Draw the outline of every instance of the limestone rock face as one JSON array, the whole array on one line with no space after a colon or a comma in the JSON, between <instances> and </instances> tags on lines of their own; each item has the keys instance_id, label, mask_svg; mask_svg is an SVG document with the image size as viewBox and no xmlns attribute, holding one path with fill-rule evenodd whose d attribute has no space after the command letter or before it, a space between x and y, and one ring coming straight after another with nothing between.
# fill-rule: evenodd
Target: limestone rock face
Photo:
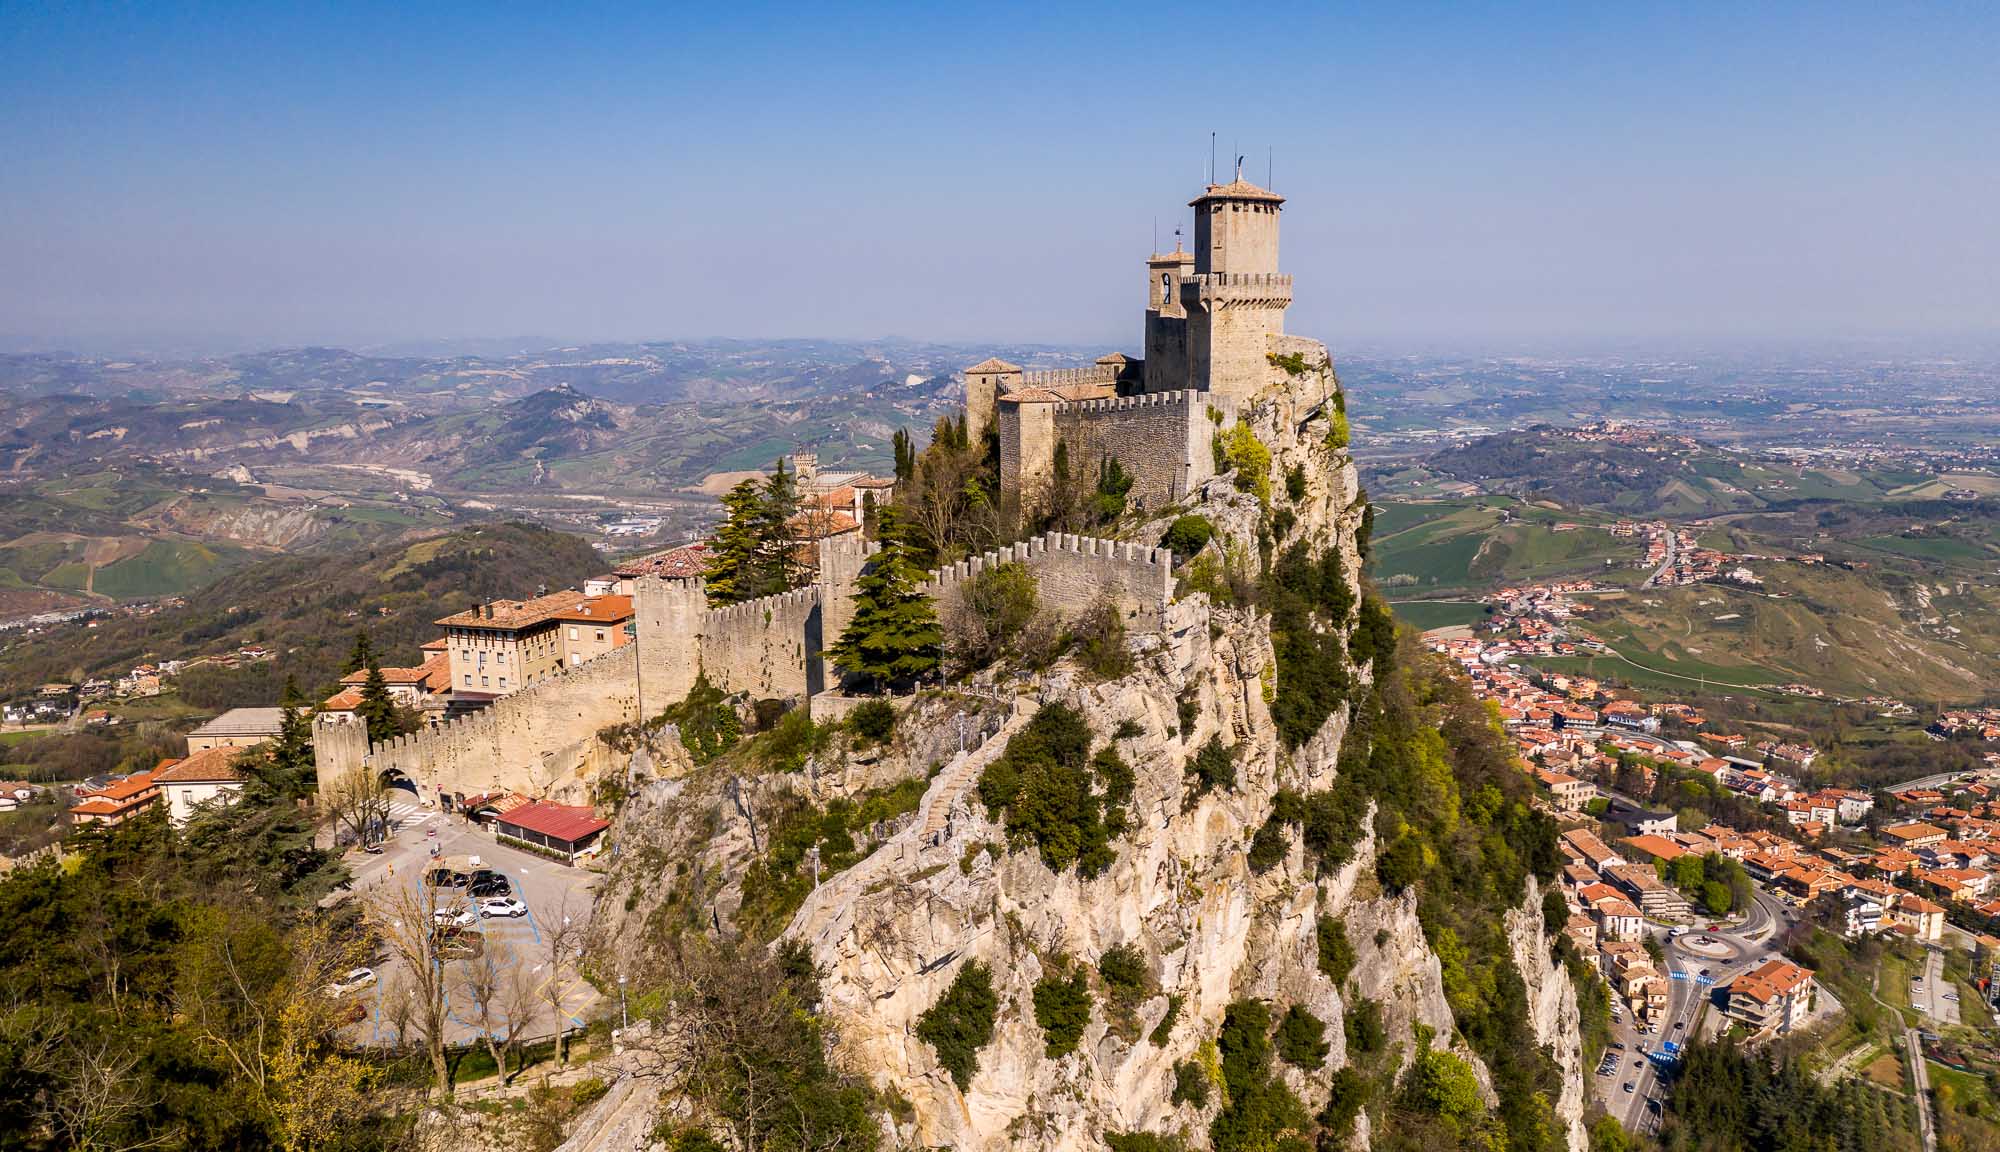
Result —
<instances>
[{"instance_id":1,"label":"limestone rock face","mask_svg":"<svg viewBox=\"0 0 2000 1152\"><path fill-rule=\"evenodd\" d=\"M1556 1115L1567 1127L1570 1147L1582 1148L1588 1143L1583 1117L1587 1102L1580 1027L1580 1014L1575 987L1563 965L1552 957L1540 908L1541 895L1535 878L1530 876L1523 904L1508 915L1506 925L1512 957L1526 984L1529 1016L1537 1042L1550 1048L1562 1075L1562 1092L1555 1104Z\"/></svg>"},{"instance_id":2,"label":"limestone rock face","mask_svg":"<svg viewBox=\"0 0 2000 1152\"><path fill-rule=\"evenodd\" d=\"M970 1150L1102 1148L1106 1132L1181 1133L1202 1148L1216 1108L1170 1103L1179 1061L1208 1062L1228 1004L1245 997L1269 1000L1275 1016L1298 1004L1324 1022L1330 1051L1322 1069L1277 1068L1311 1113L1326 1103L1332 1073L1347 1062L1345 1023L1356 997L1379 1004L1389 1048L1407 1066L1420 1028L1467 1058L1492 1098L1487 1069L1457 1040L1437 957L1427 946L1412 894L1386 895L1377 882L1372 831L1339 870L1322 873L1293 839L1285 859L1258 875L1248 852L1281 787L1309 794L1332 785L1351 716L1343 704L1301 748L1283 749L1270 715L1276 665L1267 616L1189 592L1167 607L1160 628L1129 636L1135 667L1121 679L1100 682L1065 661L1043 674L988 673L908 712L897 725L898 752L879 762L813 762L788 784L824 798L931 772L924 799L859 862L819 883L784 931L807 946L823 971L821 1009L837 1039L836 1061L911 1105L892 1118L894 1145ZM1270 388L1234 413L1272 454L1272 510L1225 475L1209 482L1180 512L1198 511L1217 526L1216 553L1247 559L1303 541L1314 550L1339 549L1358 594L1360 499L1353 464L1334 436L1333 374L1319 345L1299 340L1304 373L1273 362ZM1136 775L1129 830L1115 842L1116 860L1097 878L1050 871L1032 847L1014 848L975 792L980 776L1041 707L1062 703L1086 718L1097 746L1113 742ZM1136 1021L1108 1019L1100 995L1077 1051L1051 1059L1032 1008L1035 983L1060 964L1094 966L1106 950L1122 944L1139 950L1158 989L1138 1006ZM1565 1079L1559 1114L1580 1150L1583 1100L1575 995L1542 936L1537 892L1508 923L1512 953L1527 982L1536 1036L1555 1048ZM697 853L696 875L728 876L754 852L753 834L698 774L649 799L659 837L622 841L621 855ZM966 1090L961 1091L914 1028L967 963L987 965L999 1000L997 1024ZM1233 749L1236 784L1194 796L1188 766L1212 738ZM1318 969L1321 917L1341 921L1357 958L1344 989ZM609 938L637 939L650 915L644 885L611 883L606 896L635 891ZM970 728L958 716L968 698L985 708ZM1180 999L1175 1021L1154 1040L1172 996ZM727 922L727 895L710 899Z\"/></svg>"}]
</instances>

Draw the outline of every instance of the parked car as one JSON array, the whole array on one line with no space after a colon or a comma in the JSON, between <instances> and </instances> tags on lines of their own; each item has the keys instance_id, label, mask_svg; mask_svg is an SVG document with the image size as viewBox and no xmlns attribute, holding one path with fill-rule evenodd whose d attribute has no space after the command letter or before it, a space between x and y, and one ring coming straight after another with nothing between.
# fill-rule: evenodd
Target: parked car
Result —
<instances>
[{"instance_id":1,"label":"parked car","mask_svg":"<svg viewBox=\"0 0 2000 1152\"><path fill-rule=\"evenodd\" d=\"M375 983L377 976L371 968L359 967L349 971L338 980L328 985L325 991L329 997L337 999Z\"/></svg>"},{"instance_id":2,"label":"parked car","mask_svg":"<svg viewBox=\"0 0 2000 1152\"><path fill-rule=\"evenodd\" d=\"M525 904L510 897L491 897L475 901L478 915L482 917L518 917L525 916L528 910Z\"/></svg>"},{"instance_id":3,"label":"parked car","mask_svg":"<svg viewBox=\"0 0 2000 1152\"><path fill-rule=\"evenodd\" d=\"M463 928L477 923L479 916L472 908L453 909L449 908L440 908L433 912L434 923Z\"/></svg>"},{"instance_id":4,"label":"parked car","mask_svg":"<svg viewBox=\"0 0 2000 1152\"><path fill-rule=\"evenodd\" d=\"M503 878L495 880L480 881L476 880L468 886L468 892L474 899L512 896L512 886Z\"/></svg>"},{"instance_id":5,"label":"parked car","mask_svg":"<svg viewBox=\"0 0 2000 1152\"><path fill-rule=\"evenodd\" d=\"M1622 1088L1623 1092L1629 1094L1633 1092L1635 1086L1633 1081L1628 1081L1623 1084Z\"/></svg>"},{"instance_id":6,"label":"parked car","mask_svg":"<svg viewBox=\"0 0 2000 1152\"><path fill-rule=\"evenodd\" d=\"M425 882L432 887L466 887L470 879L467 874L446 868L434 868L425 874Z\"/></svg>"}]
</instances>

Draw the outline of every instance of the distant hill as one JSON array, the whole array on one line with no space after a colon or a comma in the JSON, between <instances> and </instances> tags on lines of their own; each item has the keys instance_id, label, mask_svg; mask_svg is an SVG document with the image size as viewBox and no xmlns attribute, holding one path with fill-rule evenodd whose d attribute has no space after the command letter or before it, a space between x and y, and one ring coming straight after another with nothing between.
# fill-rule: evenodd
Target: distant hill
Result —
<instances>
[{"instance_id":1,"label":"distant hill","mask_svg":"<svg viewBox=\"0 0 2000 1152\"><path fill-rule=\"evenodd\" d=\"M1798 467L1754 456L1724 451L1682 436L1630 433L1614 437L1590 430L1541 425L1500 433L1439 451L1423 462L1429 470L1488 491L1625 516L1691 518L1785 506L1810 499L1878 500L1911 478L1900 474L1881 476Z\"/></svg>"},{"instance_id":2,"label":"distant hill","mask_svg":"<svg viewBox=\"0 0 2000 1152\"><path fill-rule=\"evenodd\" d=\"M198 670L182 677L181 696L198 706L275 703L287 672L310 691L331 690L358 629L366 628L385 662L416 663L419 645L437 634L431 621L484 600L573 586L608 567L594 549L578 537L526 524L509 523L466 529L419 540L318 555L291 555L259 560L215 580L185 606L147 616L60 627L34 635L13 634L0 648L0 696L12 697L44 682L124 670L139 662L226 653L252 643L277 650L278 659L233 670Z\"/></svg>"}]
</instances>

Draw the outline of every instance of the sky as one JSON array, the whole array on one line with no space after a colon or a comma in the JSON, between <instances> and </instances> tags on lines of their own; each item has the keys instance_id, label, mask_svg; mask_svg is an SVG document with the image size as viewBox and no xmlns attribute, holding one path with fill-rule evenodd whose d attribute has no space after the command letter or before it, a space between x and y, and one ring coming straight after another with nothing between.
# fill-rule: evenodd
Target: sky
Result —
<instances>
[{"instance_id":1,"label":"sky","mask_svg":"<svg viewBox=\"0 0 2000 1152\"><path fill-rule=\"evenodd\" d=\"M259 347L519 338L528 341L802 337L1102 344L1137 352L1147 251L1171 238L1216 156L1285 195L1282 264L1296 279L1288 330L1339 341L1505 344L1513 341L1985 334L2000 323L2000 6L1855 4L1470 4L648 5L52 5L0 0L0 345L43 348Z\"/></svg>"}]
</instances>

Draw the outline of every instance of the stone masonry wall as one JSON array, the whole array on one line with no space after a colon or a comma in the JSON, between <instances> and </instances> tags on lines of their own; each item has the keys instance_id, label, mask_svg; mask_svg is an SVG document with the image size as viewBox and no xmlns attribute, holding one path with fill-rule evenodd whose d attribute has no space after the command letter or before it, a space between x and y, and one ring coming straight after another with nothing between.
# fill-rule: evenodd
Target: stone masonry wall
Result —
<instances>
[{"instance_id":1,"label":"stone masonry wall","mask_svg":"<svg viewBox=\"0 0 2000 1152\"><path fill-rule=\"evenodd\" d=\"M507 789L538 796L548 795L558 783L573 777L600 728L632 720L637 714L636 646L629 644L501 698L478 712L370 747L368 764L377 772L399 771L417 784L423 797L434 800L439 792L458 793Z\"/></svg>"},{"instance_id":2,"label":"stone masonry wall","mask_svg":"<svg viewBox=\"0 0 2000 1152\"><path fill-rule=\"evenodd\" d=\"M1092 481L1104 456L1114 457L1134 481L1127 504L1142 510L1156 510L1182 498L1213 471L1204 396L1189 389L1056 405L1054 420L1056 437L1068 446L1069 467Z\"/></svg>"},{"instance_id":3,"label":"stone masonry wall","mask_svg":"<svg viewBox=\"0 0 2000 1152\"><path fill-rule=\"evenodd\" d=\"M1039 602L1064 618L1073 617L1107 597L1136 617L1142 628L1155 628L1172 594L1171 553L1165 549L1059 533L1050 533L954 564L933 574L924 589L937 600L941 616L957 604L966 580L1011 561L1024 563L1036 576Z\"/></svg>"},{"instance_id":4,"label":"stone masonry wall","mask_svg":"<svg viewBox=\"0 0 2000 1152\"><path fill-rule=\"evenodd\" d=\"M746 692L755 698L804 698L822 688L821 586L813 585L774 596L710 610L702 622L698 642L700 665L710 682L730 693Z\"/></svg>"}]
</instances>

